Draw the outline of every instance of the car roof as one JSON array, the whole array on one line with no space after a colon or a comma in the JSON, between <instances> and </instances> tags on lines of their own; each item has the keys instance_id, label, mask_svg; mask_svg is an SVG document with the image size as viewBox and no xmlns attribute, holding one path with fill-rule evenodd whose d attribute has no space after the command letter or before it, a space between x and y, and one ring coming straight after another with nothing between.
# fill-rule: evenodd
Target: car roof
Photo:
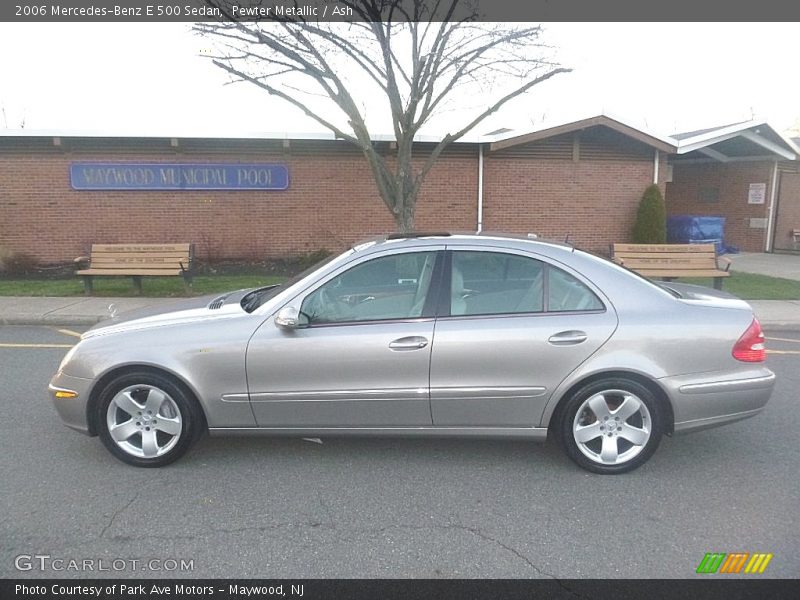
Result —
<instances>
[{"instance_id":1,"label":"car roof","mask_svg":"<svg viewBox=\"0 0 800 600\"><path fill-rule=\"evenodd\" d=\"M472 245L492 247L500 246L519 249L536 250L547 253L547 251L561 251L574 252L575 248L570 243L539 238L534 234L525 235L489 232L473 233L439 232L413 232L409 233L394 233L365 240L353 246L353 250L359 251L369 249L375 251L390 244L394 247L409 247L444 244L451 245Z\"/></svg>"}]
</instances>

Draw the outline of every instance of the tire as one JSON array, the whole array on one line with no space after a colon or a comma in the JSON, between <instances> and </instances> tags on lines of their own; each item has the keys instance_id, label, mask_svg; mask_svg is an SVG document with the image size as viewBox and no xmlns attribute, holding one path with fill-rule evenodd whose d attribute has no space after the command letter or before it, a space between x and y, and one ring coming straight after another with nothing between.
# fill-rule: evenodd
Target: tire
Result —
<instances>
[{"instance_id":1,"label":"tire","mask_svg":"<svg viewBox=\"0 0 800 600\"><path fill-rule=\"evenodd\" d=\"M664 412L657 398L648 388L638 382L622 378L609 378L586 384L567 400L560 412L556 425L558 438L566 453L576 464L589 471L601 474L620 474L634 470L646 462L653 454L659 445L664 425Z\"/></svg>"},{"instance_id":2,"label":"tire","mask_svg":"<svg viewBox=\"0 0 800 600\"><path fill-rule=\"evenodd\" d=\"M96 420L99 437L108 450L118 459L130 465L141 467L160 467L172 463L183 455L203 431L203 421L202 414L196 400L170 377L147 371L125 373L106 385L100 393L97 407Z\"/></svg>"}]
</instances>

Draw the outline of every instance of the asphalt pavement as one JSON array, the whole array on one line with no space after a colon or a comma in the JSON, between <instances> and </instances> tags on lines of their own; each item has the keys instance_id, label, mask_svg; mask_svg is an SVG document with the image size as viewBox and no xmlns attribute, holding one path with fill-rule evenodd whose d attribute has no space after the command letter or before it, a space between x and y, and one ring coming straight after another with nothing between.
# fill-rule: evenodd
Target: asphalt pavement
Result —
<instances>
[{"instance_id":1,"label":"asphalt pavement","mask_svg":"<svg viewBox=\"0 0 800 600\"><path fill-rule=\"evenodd\" d=\"M204 438L180 461L163 469L136 469L114 459L98 441L64 428L46 395L46 384L80 328L0 326L0 437L4 446L0 458L0 577L319 577L539 578L692 577L706 552L773 552L765 577L800 577L800 484L798 479L800 415L797 392L800 387L800 333L768 330L769 365L778 375L776 391L763 415L722 428L664 439L655 456L645 466L625 476L594 476L573 465L554 443L447 440L323 439L322 443L286 438ZM84 561L124 567L103 572L52 570L53 559ZM18 556L48 555L49 570L17 571ZM162 568L192 561L188 570L143 570L154 558Z\"/></svg>"}]
</instances>

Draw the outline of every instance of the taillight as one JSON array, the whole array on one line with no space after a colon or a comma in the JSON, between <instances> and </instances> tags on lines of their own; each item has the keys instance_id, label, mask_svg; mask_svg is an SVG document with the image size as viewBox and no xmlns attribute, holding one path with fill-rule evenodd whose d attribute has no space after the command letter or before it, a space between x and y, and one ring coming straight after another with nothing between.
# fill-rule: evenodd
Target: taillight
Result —
<instances>
[{"instance_id":1,"label":"taillight","mask_svg":"<svg viewBox=\"0 0 800 600\"><path fill-rule=\"evenodd\" d=\"M759 322L755 317L752 322L733 347L732 354L735 359L745 362L762 362L766 360L765 338Z\"/></svg>"}]
</instances>

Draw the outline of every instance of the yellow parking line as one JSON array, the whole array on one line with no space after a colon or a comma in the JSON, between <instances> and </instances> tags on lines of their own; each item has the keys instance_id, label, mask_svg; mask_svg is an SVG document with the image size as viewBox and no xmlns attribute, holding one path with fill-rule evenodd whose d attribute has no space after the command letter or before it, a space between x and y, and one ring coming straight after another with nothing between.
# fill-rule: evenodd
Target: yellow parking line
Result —
<instances>
[{"instance_id":1,"label":"yellow parking line","mask_svg":"<svg viewBox=\"0 0 800 600\"><path fill-rule=\"evenodd\" d=\"M68 329L57 329L58 332L63 334L69 336L80 338L82 334Z\"/></svg>"},{"instance_id":2,"label":"yellow parking line","mask_svg":"<svg viewBox=\"0 0 800 600\"><path fill-rule=\"evenodd\" d=\"M767 350L766 352L769 354L781 354L796 355L800 355L800 351L786 350Z\"/></svg>"},{"instance_id":3,"label":"yellow parking line","mask_svg":"<svg viewBox=\"0 0 800 600\"><path fill-rule=\"evenodd\" d=\"M800 339L781 338L775 337L767 337L766 340L779 341L796 343L800 343Z\"/></svg>"},{"instance_id":4,"label":"yellow parking line","mask_svg":"<svg viewBox=\"0 0 800 600\"><path fill-rule=\"evenodd\" d=\"M72 348L74 344L36 344L14 343L0 343L0 348Z\"/></svg>"}]
</instances>

